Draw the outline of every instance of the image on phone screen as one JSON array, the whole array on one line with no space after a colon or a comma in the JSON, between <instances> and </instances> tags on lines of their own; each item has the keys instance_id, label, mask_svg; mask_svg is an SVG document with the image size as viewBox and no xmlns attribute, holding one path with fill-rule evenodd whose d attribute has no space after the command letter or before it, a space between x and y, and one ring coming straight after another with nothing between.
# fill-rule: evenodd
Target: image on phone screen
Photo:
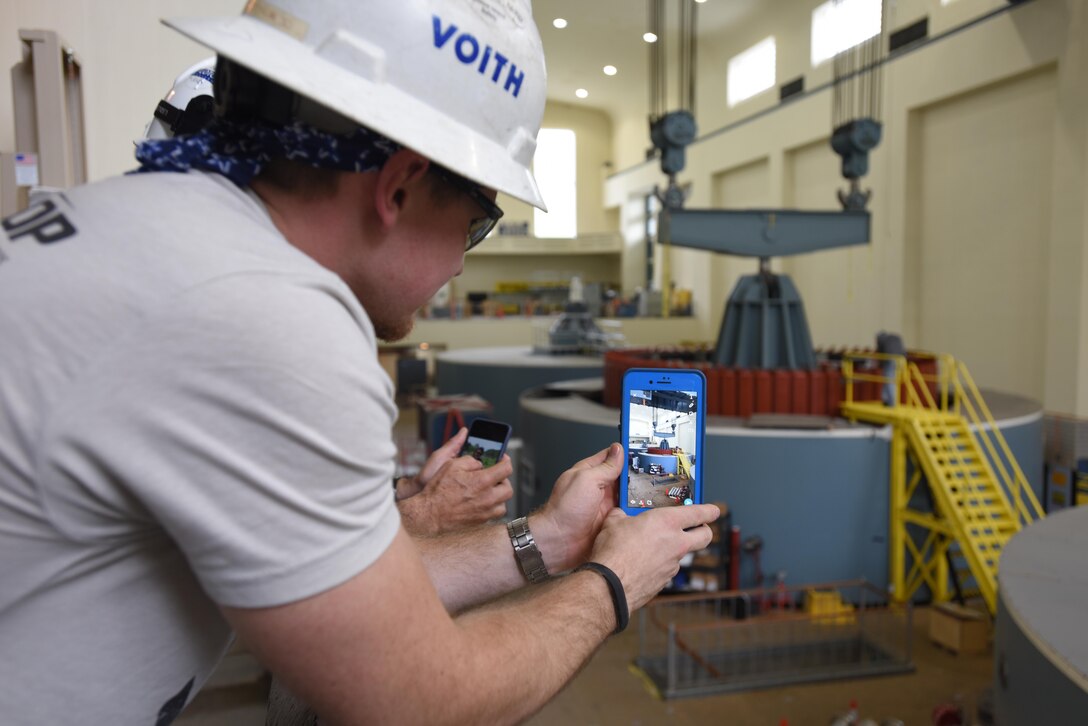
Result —
<instances>
[{"instance_id":1,"label":"image on phone screen","mask_svg":"<svg viewBox=\"0 0 1088 726\"><path fill-rule=\"evenodd\" d=\"M471 456L481 462L485 468L496 464L502 457L505 451L511 430L509 425L501 422L484 419L475 419L470 426L467 439L460 452L459 456Z\"/></svg>"},{"instance_id":2,"label":"image on phone screen","mask_svg":"<svg viewBox=\"0 0 1088 726\"><path fill-rule=\"evenodd\" d=\"M630 389L628 400L628 459L626 507L636 509L684 505L693 503L697 471L695 463L699 454L700 428L698 419L699 393L694 390L658 390L648 389Z\"/></svg>"}]
</instances>

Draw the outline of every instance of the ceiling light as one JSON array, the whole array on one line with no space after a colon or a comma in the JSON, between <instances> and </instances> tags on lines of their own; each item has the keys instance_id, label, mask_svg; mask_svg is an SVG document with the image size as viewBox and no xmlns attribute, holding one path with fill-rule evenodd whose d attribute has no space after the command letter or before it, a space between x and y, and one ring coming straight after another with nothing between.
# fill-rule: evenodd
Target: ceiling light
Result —
<instances>
[{"instance_id":1,"label":"ceiling light","mask_svg":"<svg viewBox=\"0 0 1088 726\"><path fill-rule=\"evenodd\" d=\"M589 95L587 90L583 88L580 88L575 90L575 95L579 98L585 99Z\"/></svg>"},{"instance_id":2,"label":"ceiling light","mask_svg":"<svg viewBox=\"0 0 1088 726\"><path fill-rule=\"evenodd\" d=\"M695 0L696 3L700 3L701 4L706 2L708 0Z\"/></svg>"},{"instance_id":3,"label":"ceiling light","mask_svg":"<svg viewBox=\"0 0 1088 726\"><path fill-rule=\"evenodd\" d=\"M606 65L602 69L605 75L612 76L617 75L617 68L612 65Z\"/></svg>"},{"instance_id":4,"label":"ceiling light","mask_svg":"<svg viewBox=\"0 0 1088 726\"><path fill-rule=\"evenodd\" d=\"M558 29L562 29L567 27L567 20L563 18L555 18L553 21L553 26Z\"/></svg>"},{"instance_id":5,"label":"ceiling light","mask_svg":"<svg viewBox=\"0 0 1088 726\"><path fill-rule=\"evenodd\" d=\"M657 35L651 32L646 32L643 36L643 40L648 43L653 43L657 41Z\"/></svg>"}]
</instances>

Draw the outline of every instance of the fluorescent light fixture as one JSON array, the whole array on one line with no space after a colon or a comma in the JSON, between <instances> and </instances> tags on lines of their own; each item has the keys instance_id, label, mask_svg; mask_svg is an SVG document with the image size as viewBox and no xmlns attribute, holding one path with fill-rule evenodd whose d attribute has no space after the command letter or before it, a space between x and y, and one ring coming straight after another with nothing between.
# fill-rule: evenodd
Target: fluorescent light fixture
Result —
<instances>
[{"instance_id":1,"label":"fluorescent light fixture","mask_svg":"<svg viewBox=\"0 0 1088 726\"><path fill-rule=\"evenodd\" d=\"M616 75L618 71L616 67L612 65L605 65L602 70L605 75L612 76Z\"/></svg>"},{"instance_id":2,"label":"fluorescent light fixture","mask_svg":"<svg viewBox=\"0 0 1088 726\"><path fill-rule=\"evenodd\" d=\"M567 20L563 18L555 18L552 23L555 28L560 29L566 28L568 24Z\"/></svg>"},{"instance_id":3,"label":"fluorescent light fixture","mask_svg":"<svg viewBox=\"0 0 1088 726\"><path fill-rule=\"evenodd\" d=\"M813 67L832 58L837 54L853 47L879 34L881 30L882 0L829 0L813 10L811 26L811 60Z\"/></svg>"},{"instance_id":4,"label":"fluorescent light fixture","mask_svg":"<svg viewBox=\"0 0 1088 726\"><path fill-rule=\"evenodd\" d=\"M579 88L575 90L575 95L579 98L583 98L581 99L587 98L589 94L587 90L583 88Z\"/></svg>"},{"instance_id":5,"label":"fluorescent light fixture","mask_svg":"<svg viewBox=\"0 0 1088 726\"><path fill-rule=\"evenodd\" d=\"M644 41L648 43L654 43L658 40L657 35L651 32L647 32L642 35Z\"/></svg>"},{"instance_id":6,"label":"fluorescent light fixture","mask_svg":"<svg viewBox=\"0 0 1088 726\"><path fill-rule=\"evenodd\" d=\"M776 75L776 39L771 36L743 51L729 60L727 70L727 103L730 108L774 86Z\"/></svg>"}]
</instances>

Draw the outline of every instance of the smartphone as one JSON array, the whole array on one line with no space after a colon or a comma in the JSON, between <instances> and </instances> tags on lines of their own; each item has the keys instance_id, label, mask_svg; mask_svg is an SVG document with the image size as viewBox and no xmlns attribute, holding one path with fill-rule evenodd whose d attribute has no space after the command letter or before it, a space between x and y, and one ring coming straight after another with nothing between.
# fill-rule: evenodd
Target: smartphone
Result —
<instances>
[{"instance_id":1,"label":"smartphone","mask_svg":"<svg viewBox=\"0 0 1088 726\"><path fill-rule=\"evenodd\" d=\"M630 369L624 374L621 410L621 437L628 463L621 472L618 504L629 514L637 514L653 508L702 503L702 477L706 408L706 378L698 369Z\"/></svg>"},{"instance_id":2,"label":"smartphone","mask_svg":"<svg viewBox=\"0 0 1088 726\"><path fill-rule=\"evenodd\" d=\"M471 456L481 462L485 468L493 465L500 461L505 452L511 431L511 425L502 422L481 418L475 418L470 425L467 439L460 452L460 456Z\"/></svg>"}]
</instances>

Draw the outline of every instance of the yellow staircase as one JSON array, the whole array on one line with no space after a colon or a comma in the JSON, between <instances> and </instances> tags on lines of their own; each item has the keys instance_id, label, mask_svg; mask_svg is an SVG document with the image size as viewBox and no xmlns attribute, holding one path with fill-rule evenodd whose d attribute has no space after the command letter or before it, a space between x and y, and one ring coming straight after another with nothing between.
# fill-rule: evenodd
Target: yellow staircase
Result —
<instances>
[{"instance_id":1,"label":"yellow staircase","mask_svg":"<svg viewBox=\"0 0 1088 726\"><path fill-rule=\"evenodd\" d=\"M843 368L847 394L842 411L847 418L892 426L891 466L890 577L894 597L902 601L911 598L921 585L928 585L935 601L949 600L949 576L961 596L964 583L971 578L991 613L996 612L997 570L1004 543L1023 527L1044 515L1040 506L965 366L950 356L929 356L931 373L923 374L917 363L902 356L862 353L845 356ZM883 384L894 381L895 394L891 403L855 400L855 385L864 382ZM966 562L962 569L951 564L955 555ZM928 493L918 488L923 477L928 484Z\"/></svg>"},{"instance_id":2,"label":"yellow staircase","mask_svg":"<svg viewBox=\"0 0 1088 726\"><path fill-rule=\"evenodd\" d=\"M692 466L689 458L686 453L681 450L677 450L676 454L678 474L688 479L693 479Z\"/></svg>"}]
</instances>

